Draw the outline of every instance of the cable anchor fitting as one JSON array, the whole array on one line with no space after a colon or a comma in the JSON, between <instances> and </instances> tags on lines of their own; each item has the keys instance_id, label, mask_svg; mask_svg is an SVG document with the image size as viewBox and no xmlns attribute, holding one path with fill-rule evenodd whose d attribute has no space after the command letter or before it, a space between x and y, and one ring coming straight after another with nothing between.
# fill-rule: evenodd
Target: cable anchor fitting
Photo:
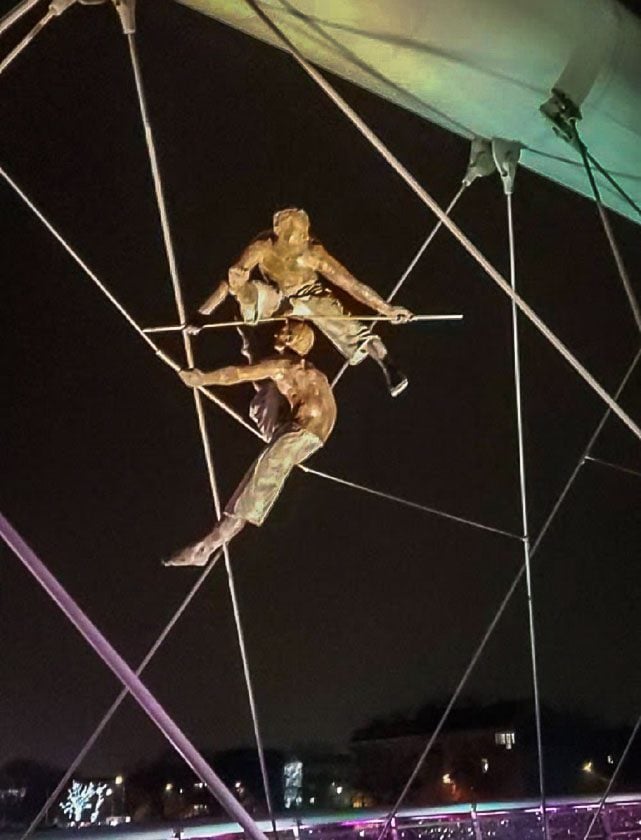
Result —
<instances>
[{"instance_id":1,"label":"cable anchor fitting","mask_svg":"<svg viewBox=\"0 0 641 840\"><path fill-rule=\"evenodd\" d=\"M128 35L135 34L136 30L135 13L135 4L136 0L111 0L120 19L123 34Z\"/></svg>"},{"instance_id":2,"label":"cable anchor fitting","mask_svg":"<svg viewBox=\"0 0 641 840\"><path fill-rule=\"evenodd\" d=\"M126 35L134 34L136 30L135 21L135 0L111 0L112 3L119 17L123 33ZM83 5L91 6L94 5L102 5L110 0L77 0ZM53 0L52 4L57 3L65 4L66 0Z\"/></svg>"},{"instance_id":3,"label":"cable anchor fitting","mask_svg":"<svg viewBox=\"0 0 641 840\"><path fill-rule=\"evenodd\" d=\"M518 163L520 157L521 145L514 141L510 141L500 138L493 138L491 144L493 160L499 175L501 178L505 195L511 195L514 190L514 185Z\"/></svg>"},{"instance_id":4,"label":"cable anchor fitting","mask_svg":"<svg viewBox=\"0 0 641 840\"><path fill-rule=\"evenodd\" d=\"M484 177L495 171L495 165L492 153L491 143L488 139L481 137L474 137L471 142L470 149L470 155L467 170L462 182L465 187L469 187L473 181L480 177Z\"/></svg>"},{"instance_id":5,"label":"cable anchor fitting","mask_svg":"<svg viewBox=\"0 0 641 840\"><path fill-rule=\"evenodd\" d=\"M76 0L52 0L49 4L49 12L53 15L57 17L61 15L65 11L73 5L75 4Z\"/></svg>"},{"instance_id":6,"label":"cable anchor fitting","mask_svg":"<svg viewBox=\"0 0 641 840\"><path fill-rule=\"evenodd\" d=\"M555 134L578 150L578 136L576 123L582 119L582 115L580 109L568 95L558 88L553 88L551 92L553 96L540 106L539 110L550 123Z\"/></svg>"},{"instance_id":7,"label":"cable anchor fitting","mask_svg":"<svg viewBox=\"0 0 641 840\"><path fill-rule=\"evenodd\" d=\"M490 140L482 137L474 137L471 142L469 163L463 182L466 187L479 177L485 177L497 171L503 181L504 193L509 194L513 193L515 176L521 148L519 143L501 138L494 138Z\"/></svg>"}]
</instances>

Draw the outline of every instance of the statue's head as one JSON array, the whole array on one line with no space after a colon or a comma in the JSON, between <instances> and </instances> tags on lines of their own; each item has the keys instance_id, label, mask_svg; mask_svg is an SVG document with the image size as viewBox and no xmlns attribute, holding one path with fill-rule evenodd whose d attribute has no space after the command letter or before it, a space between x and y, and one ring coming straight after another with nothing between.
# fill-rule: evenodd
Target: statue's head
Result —
<instances>
[{"instance_id":1,"label":"statue's head","mask_svg":"<svg viewBox=\"0 0 641 840\"><path fill-rule=\"evenodd\" d=\"M288 244L295 245L302 244L308 241L309 237L309 218L307 214L304 210L295 208L288 208L276 212L273 217L273 229L279 240L285 241Z\"/></svg>"},{"instance_id":2,"label":"statue's head","mask_svg":"<svg viewBox=\"0 0 641 840\"><path fill-rule=\"evenodd\" d=\"M298 320L286 320L284 324L275 336L275 347L278 352L282 352L287 348L302 357L307 355L313 347L315 337L313 329L306 322Z\"/></svg>"}]
</instances>

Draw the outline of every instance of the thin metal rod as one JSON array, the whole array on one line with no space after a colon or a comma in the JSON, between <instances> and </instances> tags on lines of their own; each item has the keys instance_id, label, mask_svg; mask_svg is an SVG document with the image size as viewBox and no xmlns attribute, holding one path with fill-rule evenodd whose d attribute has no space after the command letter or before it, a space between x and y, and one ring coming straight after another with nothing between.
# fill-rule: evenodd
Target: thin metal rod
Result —
<instances>
[{"instance_id":1,"label":"thin metal rod","mask_svg":"<svg viewBox=\"0 0 641 840\"><path fill-rule=\"evenodd\" d=\"M520 352L518 321L518 311L514 299L512 305L513 362L518 453L519 481L522 530L524 535L523 548L523 562L525 569L530 650L533 687L537 748L538 768L543 836L547 840L549 835L547 818L540 699L538 675L536 638L534 614L534 604L531 571L531 559L528 514L523 419ZM508 192L506 199L510 273L510 285L516 292L516 263L512 200L512 196Z\"/></svg>"},{"instance_id":2,"label":"thin metal rod","mask_svg":"<svg viewBox=\"0 0 641 840\"><path fill-rule=\"evenodd\" d=\"M0 175L23 201L90 279L158 358L171 368L175 372L181 371L182 367L149 338L144 332L142 328L125 308L53 225L36 205L0 165ZM218 406L254 435L262 440L261 436L254 426L250 425L239 413L207 388L199 387L197 392Z\"/></svg>"},{"instance_id":3,"label":"thin metal rod","mask_svg":"<svg viewBox=\"0 0 641 840\"><path fill-rule=\"evenodd\" d=\"M251 817L228 789L171 717L97 628L2 514L0 514L0 536L16 555L31 574L125 687L143 710L196 774L206 785L228 814L237 821L253 840L266 840L265 836Z\"/></svg>"},{"instance_id":4,"label":"thin metal rod","mask_svg":"<svg viewBox=\"0 0 641 840\"><path fill-rule=\"evenodd\" d=\"M24 0L16 5L16 6L0 19L0 35L4 34L9 28L38 4L41 0Z\"/></svg>"},{"instance_id":5,"label":"thin metal rod","mask_svg":"<svg viewBox=\"0 0 641 840\"><path fill-rule=\"evenodd\" d=\"M232 327L252 327L267 323L283 322L298 317L294 315L284 315L275 317L264 318L249 322L234 320L222 322L211 322L203 324L199 329L205 330ZM314 321L361 321L365 322L394 321L393 317L345 315L341 316L324 316L314 317ZM463 314L445 314L443 315L415 315L410 319L402 324L418 322L441 321L458 321L463 320ZM177 332L185 330L185 326L181 324L144 328L146 334Z\"/></svg>"},{"instance_id":6,"label":"thin metal rod","mask_svg":"<svg viewBox=\"0 0 641 840\"><path fill-rule=\"evenodd\" d=\"M387 297L387 303L391 302L404 284L444 223L439 219L433 227L410 261L395 285ZM463 184L459 189L444 212L449 215L452 211L466 188L466 184ZM332 382L332 388L335 388L337 384L350 366L349 362L345 361L335 376Z\"/></svg>"},{"instance_id":7,"label":"thin metal rod","mask_svg":"<svg viewBox=\"0 0 641 840\"><path fill-rule=\"evenodd\" d=\"M603 794L600 800L597 808L592 817L591 821L582 840L588 840L590 834L598 818L602 812L608 798L616 782L632 745L641 727L641 714L637 719L627 742Z\"/></svg>"},{"instance_id":8,"label":"thin metal rod","mask_svg":"<svg viewBox=\"0 0 641 840\"><path fill-rule=\"evenodd\" d=\"M153 134L147 108L134 33L128 33L127 40L149 158L166 253L168 261L178 316L181 326L186 324L186 313L177 265ZM245 678L267 808L274 833L277 834L276 824L268 777L263 745L247 652L232 572L229 548L225 542L223 548L236 629ZM193 389L195 407L216 514L220 521L222 509L217 483L213 458L206 423L201 395L197 389ZM194 357L191 338L184 330L182 334L188 368L194 368Z\"/></svg>"},{"instance_id":9,"label":"thin metal rod","mask_svg":"<svg viewBox=\"0 0 641 840\"><path fill-rule=\"evenodd\" d=\"M38 826L49 810L53 806L112 718L129 693L128 687L124 687L107 710L83 746L69 766L61 779L19 840L27 840ZM222 554L220 549L199 576L171 618L145 656L135 672L136 676L140 676L144 671L192 600Z\"/></svg>"},{"instance_id":10,"label":"thin metal rod","mask_svg":"<svg viewBox=\"0 0 641 840\"><path fill-rule=\"evenodd\" d=\"M586 147L579 135L574 123L574 132L576 143L579 149L590 185L599 216L615 262L619 276L625 291L637 328L641 333L641 308L637 299L610 223L609 217L603 205L599 189L593 174Z\"/></svg>"},{"instance_id":11,"label":"thin metal rod","mask_svg":"<svg viewBox=\"0 0 641 840\"><path fill-rule=\"evenodd\" d=\"M590 461L624 473L636 476L641 478L641 471L626 467L622 465L591 456L586 456L586 461Z\"/></svg>"},{"instance_id":12,"label":"thin metal rod","mask_svg":"<svg viewBox=\"0 0 641 840\"><path fill-rule=\"evenodd\" d=\"M521 564L496 612L473 654L456 687L435 729L429 738L408 780L389 814L381 831L378 836L378 840L383 840L394 817L402 805L412 785L444 726L452 709L461 695L468 680L513 596L525 573L525 565ZM529 558L534 558L544 538L548 532L570 490L586 458L596 441L611 413L608 408L602 416L549 513L532 546ZM641 357L641 347L636 353L620 383L616 391L616 399L620 397Z\"/></svg>"},{"instance_id":13,"label":"thin metal rod","mask_svg":"<svg viewBox=\"0 0 641 840\"><path fill-rule=\"evenodd\" d=\"M55 16L51 11L47 11L44 15L34 26L8 54L0 63L0 76L20 53L26 48Z\"/></svg>"},{"instance_id":14,"label":"thin metal rod","mask_svg":"<svg viewBox=\"0 0 641 840\"><path fill-rule=\"evenodd\" d=\"M587 156L590 161L606 179L611 185L637 213L641 218L641 208L621 186L617 181L599 162L586 148L586 152Z\"/></svg>"},{"instance_id":15,"label":"thin metal rod","mask_svg":"<svg viewBox=\"0 0 641 840\"><path fill-rule=\"evenodd\" d=\"M402 790L387 817L383 826L378 835L377 840L384 840L389 829L427 757L434 746L455 704L459 698L467 682L510 601L524 573L524 567L521 565L517 574L513 580L495 614L490 622L477 646L435 728L429 738Z\"/></svg>"},{"instance_id":16,"label":"thin metal rod","mask_svg":"<svg viewBox=\"0 0 641 840\"><path fill-rule=\"evenodd\" d=\"M410 508L418 510L462 524L520 541L524 540L522 536L491 526L428 506L382 491L338 477L304 465L300 465L300 469L304 472L372 495L392 501Z\"/></svg>"},{"instance_id":17,"label":"thin metal rod","mask_svg":"<svg viewBox=\"0 0 641 840\"><path fill-rule=\"evenodd\" d=\"M574 468L539 532L529 555L533 557L567 495L585 461L591 459L590 453L611 414L608 408L601 417ZM615 394L616 399L620 398L633 372L641 360L641 347L636 352L617 388Z\"/></svg>"},{"instance_id":18,"label":"thin metal rod","mask_svg":"<svg viewBox=\"0 0 641 840\"><path fill-rule=\"evenodd\" d=\"M424 204L433 212L506 295L515 302L520 310L584 380L601 399L641 441L641 429L607 392L524 300L512 289L507 281L444 211L432 197L418 182L378 136L312 64L307 61L289 39L254 0L244 1L260 17L305 71L348 118L357 129L384 158L393 170L397 173Z\"/></svg>"}]
</instances>

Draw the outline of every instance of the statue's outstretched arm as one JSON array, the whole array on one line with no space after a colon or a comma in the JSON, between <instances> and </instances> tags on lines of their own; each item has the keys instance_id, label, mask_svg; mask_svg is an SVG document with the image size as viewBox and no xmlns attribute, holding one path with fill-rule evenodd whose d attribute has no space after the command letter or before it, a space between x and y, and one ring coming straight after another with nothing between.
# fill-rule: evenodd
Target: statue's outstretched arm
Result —
<instances>
[{"instance_id":1,"label":"statue's outstretched arm","mask_svg":"<svg viewBox=\"0 0 641 840\"><path fill-rule=\"evenodd\" d=\"M249 245L244 251L241 256L230 268L228 274L228 279L221 282L214 291L203 303L197 311L202 315L207 316L212 314L224 301L231 292L236 296L248 280L252 270L261 260L266 248L266 240L257 240Z\"/></svg>"},{"instance_id":2,"label":"statue's outstretched arm","mask_svg":"<svg viewBox=\"0 0 641 840\"><path fill-rule=\"evenodd\" d=\"M212 294L205 300L198 310L199 314L206 316L210 315L222 304L229 294L229 285L227 281L221 281Z\"/></svg>"},{"instance_id":3,"label":"statue's outstretched arm","mask_svg":"<svg viewBox=\"0 0 641 840\"><path fill-rule=\"evenodd\" d=\"M212 371L204 372L197 369L180 371L179 375L184 383L192 387L198 387L208 385L216 385L225 386L238 384L244 382L253 382L273 378L277 374L284 371L290 364L287 360L279 359L268 359L252 365L245 365L229 366Z\"/></svg>"},{"instance_id":4,"label":"statue's outstretched arm","mask_svg":"<svg viewBox=\"0 0 641 840\"><path fill-rule=\"evenodd\" d=\"M351 297L382 315L389 316L393 314L393 307L389 304L371 288L357 279L336 259L321 245L317 244L312 247L312 255L315 263L315 267L329 282L347 292Z\"/></svg>"},{"instance_id":5,"label":"statue's outstretched arm","mask_svg":"<svg viewBox=\"0 0 641 840\"><path fill-rule=\"evenodd\" d=\"M269 240L262 239L252 242L244 251L239 259L230 268L228 274L228 281L231 292L235 294L246 284L249 279L251 272L261 261L269 245Z\"/></svg>"},{"instance_id":6,"label":"statue's outstretched arm","mask_svg":"<svg viewBox=\"0 0 641 840\"><path fill-rule=\"evenodd\" d=\"M314 268L326 278L329 282L345 291L353 298L383 316L391 318L400 322L408 320L412 317L412 313L403 307L393 306L386 301L374 290L354 277L351 273L320 244L312 245L311 254Z\"/></svg>"}]
</instances>

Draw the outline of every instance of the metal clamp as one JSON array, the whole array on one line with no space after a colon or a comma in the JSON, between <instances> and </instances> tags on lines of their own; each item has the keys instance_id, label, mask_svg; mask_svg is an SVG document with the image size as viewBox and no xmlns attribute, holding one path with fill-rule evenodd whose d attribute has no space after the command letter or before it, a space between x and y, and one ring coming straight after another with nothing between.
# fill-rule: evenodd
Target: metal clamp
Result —
<instances>
[{"instance_id":1,"label":"metal clamp","mask_svg":"<svg viewBox=\"0 0 641 840\"><path fill-rule=\"evenodd\" d=\"M577 149L577 133L576 124L582 117L580 109L567 94L557 88L552 88L552 97L538 108L545 118L551 123L553 131L562 139Z\"/></svg>"},{"instance_id":2,"label":"metal clamp","mask_svg":"<svg viewBox=\"0 0 641 840\"><path fill-rule=\"evenodd\" d=\"M495 168L490 141L482 137L474 137L471 142L469 161L465 176L462 183L467 187L475 180L480 177L484 177L494 172Z\"/></svg>"},{"instance_id":3,"label":"metal clamp","mask_svg":"<svg viewBox=\"0 0 641 840\"><path fill-rule=\"evenodd\" d=\"M476 136L471 143L469 163L463 182L466 187L479 177L484 177L497 171L502 180L505 193L509 194L513 193L516 170L520 154L521 146L518 142L497 138L490 140Z\"/></svg>"},{"instance_id":4,"label":"metal clamp","mask_svg":"<svg viewBox=\"0 0 641 840\"><path fill-rule=\"evenodd\" d=\"M513 193L517 167L520 155L521 145L514 141L510 141L499 138L493 138L492 143L492 154L495 165L503 183L504 193L509 196Z\"/></svg>"},{"instance_id":5,"label":"metal clamp","mask_svg":"<svg viewBox=\"0 0 641 840\"><path fill-rule=\"evenodd\" d=\"M136 30L135 23L135 0L111 0L116 11L120 19L122 30L125 35L134 34ZM77 0L83 5L91 6L96 5L101 5L110 0ZM61 5L65 8L76 0L52 0L51 6L57 5Z\"/></svg>"}]
</instances>

